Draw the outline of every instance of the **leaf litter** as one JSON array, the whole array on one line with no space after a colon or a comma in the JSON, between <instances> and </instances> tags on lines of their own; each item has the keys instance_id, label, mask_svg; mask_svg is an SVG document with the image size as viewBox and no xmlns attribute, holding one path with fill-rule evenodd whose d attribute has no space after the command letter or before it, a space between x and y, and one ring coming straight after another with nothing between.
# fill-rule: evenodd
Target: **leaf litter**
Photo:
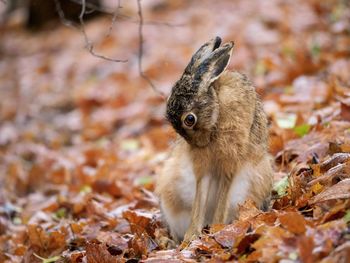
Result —
<instances>
[{"instance_id":1,"label":"leaf litter","mask_svg":"<svg viewBox=\"0 0 350 263\"><path fill-rule=\"evenodd\" d=\"M201 235L182 251L177 249L161 219L158 201L153 193L155 181L175 135L164 119L164 104L138 75L136 54L138 38L136 24L123 20L117 21L109 37L95 46L112 57L129 56L128 64L111 63L93 57L83 48L82 35L64 26L34 34L19 28L2 26L0 49L0 88L2 100L0 107L0 262L194 262L199 261L220 262L224 261L253 262L347 262L350 257L350 177L350 91L350 34L349 5L345 0L284 2L274 1L223 1L181 1L174 3L167 1L143 1L147 21L170 21L183 25L174 27L149 25L145 27L145 72L153 78L162 91L169 92L195 47L218 33L225 39L235 41L237 47L230 68L245 72L253 81L262 99L270 121L270 149L275 161L275 184L269 211L260 211L250 200L240 206L240 217L228 225L214 225L204 229ZM85 25L92 38L102 38L104 29L109 27L110 19L101 16ZM136 8L130 3L125 3L125 10L136 17Z\"/></svg>"}]
</instances>

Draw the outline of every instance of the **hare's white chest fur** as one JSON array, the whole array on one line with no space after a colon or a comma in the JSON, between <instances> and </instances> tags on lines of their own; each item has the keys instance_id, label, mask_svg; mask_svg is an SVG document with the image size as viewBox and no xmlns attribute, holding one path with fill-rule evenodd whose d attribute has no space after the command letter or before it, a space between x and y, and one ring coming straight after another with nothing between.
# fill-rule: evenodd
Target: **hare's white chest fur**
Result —
<instances>
[{"instance_id":1,"label":"hare's white chest fur","mask_svg":"<svg viewBox=\"0 0 350 263\"><path fill-rule=\"evenodd\" d=\"M191 159L185 154L180 157L180 160L173 160L173 156L168 162L169 166L166 173L169 179L169 181L163 186L168 188L170 199L164 200L161 203L161 207L165 221L168 223L172 235L175 239L180 240L184 237L186 230L189 228L190 224L192 205L194 201L196 189L196 180ZM229 223L235 218L238 205L243 203L250 195L250 198L255 199L250 192L253 176L257 176L259 178L258 172L251 164L246 163L236 175L230 185L229 191L230 215L227 222L222 223ZM203 187L208 189L208 192L203 191L202 193L208 193L208 204L202 203L202 206L206 205L205 225L209 225L212 221L217 203L217 198L218 182L217 178L208 172L203 178L204 182ZM175 162L180 161L178 167L171 165L177 163ZM182 207L176 207L177 203Z\"/></svg>"}]
</instances>

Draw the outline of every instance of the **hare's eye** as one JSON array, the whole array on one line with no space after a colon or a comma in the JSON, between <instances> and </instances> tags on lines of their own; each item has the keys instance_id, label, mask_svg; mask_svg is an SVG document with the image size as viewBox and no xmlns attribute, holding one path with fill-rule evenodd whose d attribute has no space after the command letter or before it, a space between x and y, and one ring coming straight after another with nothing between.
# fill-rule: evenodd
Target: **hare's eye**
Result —
<instances>
[{"instance_id":1,"label":"hare's eye","mask_svg":"<svg viewBox=\"0 0 350 263\"><path fill-rule=\"evenodd\" d=\"M186 126L190 128L190 127L194 126L197 120L196 115L195 115L192 113L188 113L185 117L183 122Z\"/></svg>"}]
</instances>

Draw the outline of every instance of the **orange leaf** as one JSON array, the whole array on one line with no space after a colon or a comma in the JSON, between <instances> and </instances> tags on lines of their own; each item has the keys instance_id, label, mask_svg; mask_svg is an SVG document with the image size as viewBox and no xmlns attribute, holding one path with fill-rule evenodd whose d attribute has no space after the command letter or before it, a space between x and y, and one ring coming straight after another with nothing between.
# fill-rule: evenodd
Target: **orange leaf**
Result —
<instances>
[{"instance_id":1,"label":"orange leaf","mask_svg":"<svg viewBox=\"0 0 350 263\"><path fill-rule=\"evenodd\" d=\"M303 234L306 230L306 225L305 227L306 222L303 216L296 212L289 212L282 214L278 217L281 224L284 227L289 231L295 234Z\"/></svg>"}]
</instances>

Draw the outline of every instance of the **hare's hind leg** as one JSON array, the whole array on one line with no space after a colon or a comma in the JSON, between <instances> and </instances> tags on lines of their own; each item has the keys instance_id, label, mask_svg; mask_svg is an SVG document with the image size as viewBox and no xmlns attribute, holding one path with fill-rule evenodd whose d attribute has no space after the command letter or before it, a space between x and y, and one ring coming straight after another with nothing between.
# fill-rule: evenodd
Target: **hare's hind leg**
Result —
<instances>
[{"instance_id":1,"label":"hare's hind leg","mask_svg":"<svg viewBox=\"0 0 350 263\"><path fill-rule=\"evenodd\" d=\"M156 192L157 191L160 198L160 204L164 220L168 225L171 235L176 242L181 242L190 224L192 205L196 189L194 173L193 174L192 164L187 157L186 154L178 155L174 154L166 163L163 171L161 175L158 179Z\"/></svg>"},{"instance_id":2,"label":"hare's hind leg","mask_svg":"<svg viewBox=\"0 0 350 263\"><path fill-rule=\"evenodd\" d=\"M229 217L231 220L237 218L238 206L239 204L243 204L245 200L250 199L255 202L258 208L265 210L269 207L269 198L272 185L273 178L273 174L270 157L266 155L256 166L250 163L246 163L242 168L236 175L233 180L230 187L231 213Z\"/></svg>"},{"instance_id":3,"label":"hare's hind leg","mask_svg":"<svg viewBox=\"0 0 350 263\"><path fill-rule=\"evenodd\" d=\"M191 210L181 210L179 211L175 210L163 203L161 203L161 209L165 220L168 226L170 233L170 234L175 242L178 243L182 241L186 231L190 224L191 212Z\"/></svg>"},{"instance_id":4,"label":"hare's hind leg","mask_svg":"<svg viewBox=\"0 0 350 263\"><path fill-rule=\"evenodd\" d=\"M267 154L259 163L255 168L255 172L254 177L251 178L252 182L252 189L250 194L250 198L256 203L259 208L265 211L269 209L271 197L271 191L273 183L273 174L274 176L272 165L272 158Z\"/></svg>"}]
</instances>

